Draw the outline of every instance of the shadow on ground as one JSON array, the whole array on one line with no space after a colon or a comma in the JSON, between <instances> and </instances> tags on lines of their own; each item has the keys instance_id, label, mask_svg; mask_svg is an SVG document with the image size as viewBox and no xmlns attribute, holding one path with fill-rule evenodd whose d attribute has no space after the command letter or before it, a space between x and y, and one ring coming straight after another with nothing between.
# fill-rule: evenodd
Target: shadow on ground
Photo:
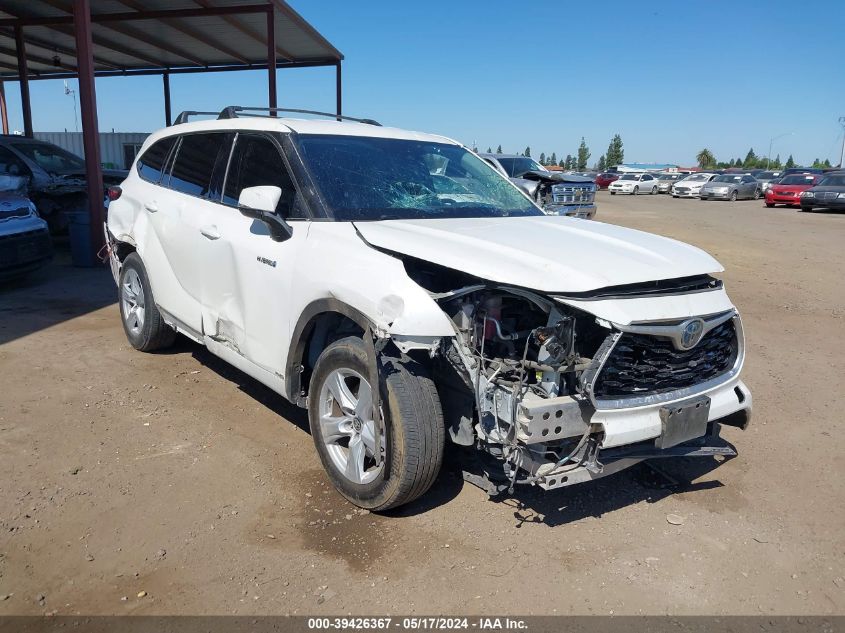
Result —
<instances>
[{"instance_id":1,"label":"shadow on ground","mask_svg":"<svg viewBox=\"0 0 845 633\"><path fill-rule=\"evenodd\" d=\"M67 321L115 303L117 299L117 292L110 272L104 265L93 268L75 268L70 263L70 254L66 247L58 246L52 264L21 278L0 283L0 345Z\"/></svg>"}]
</instances>

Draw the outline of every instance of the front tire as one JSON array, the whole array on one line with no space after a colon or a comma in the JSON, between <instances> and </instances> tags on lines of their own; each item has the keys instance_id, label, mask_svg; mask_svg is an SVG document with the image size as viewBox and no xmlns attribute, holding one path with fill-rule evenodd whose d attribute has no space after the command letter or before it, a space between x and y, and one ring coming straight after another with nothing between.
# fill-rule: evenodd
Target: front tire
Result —
<instances>
[{"instance_id":1,"label":"front tire","mask_svg":"<svg viewBox=\"0 0 845 633\"><path fill-rule=\"evenodd\" d=\"M730 202L736 202L737 200L738 195L736 190L735 190L731 192L730 197Z\"/></svg>"},{"instance_id":2,"label":"front tire","mask_svg":"<svg viewBox=\"0 0 845 633\"><path fill-rule=\"evenodd\" d=\"M753 194L753 199L756 200L760 199L761 195L761 193L759 189L755 189L754 196Z\"/></svg>"},{"instance_id":3,"label":"front tire","mask_svg":"<svg viewBox=\"0 0 845 633\"><path fill-rule=\"evenodd\" d=\"M375 423L370 380L370 361L363 340L357 337L348 337L334 343L324 350L316 363L309 391L309 420L312 437L324 468L337 491L356 506L375 511L383 511L413 501L429 489L440 471L445 444L445 430L439 398L433 382L421 365L410 359L394 360L385 376L380 401L384 429L377 456L375 442Z\"/></svg>"},{"instance_id":4,"label":"front tire","mask_svg":"<svg viewBox=\"0 0 845 633\"><path fill-rule=\"evenodd\" d=\"M765 203L765 205L767 208L771 208L775 207L775 204L773 203Z\"/></svg>"},{"instance_id":5,"label":"front tire","mask_svg":"<svg viewBox=\"0 0 845 633\"><path fill-rule=\"evenodd\" d=\"M656 195L658 192L657 188L658 187L654 186L651 191L651 195Z\"/></svg>"},{"instance_id":6,"label":"front tire","mask_svg":"<svg viewBox=\"0 0 845 633\"><path fill-rule=\"evenodd\" d=\"M639 187L637 186L635 186L633 190L633 195L635 195L635 196L639 194Z\"/></svg>"},{"instance_id":7,"label":"front tire","mask_svg":"<svg viewBox=\"0 0 845 633\"><path fill-rule=\"evenodd\" d=\"M175 340L176 332L165 323L156 305L146 270L140 257L135 253L130 253L123 262L119 283L119 303L123 327L129 343L138 351L151 352L169 347Z\"/></svg>"}]
</instances>

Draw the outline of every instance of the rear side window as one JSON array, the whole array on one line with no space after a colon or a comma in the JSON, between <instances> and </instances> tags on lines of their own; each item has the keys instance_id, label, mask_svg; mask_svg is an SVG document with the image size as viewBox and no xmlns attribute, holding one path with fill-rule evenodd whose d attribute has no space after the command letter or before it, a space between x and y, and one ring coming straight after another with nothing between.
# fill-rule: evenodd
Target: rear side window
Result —
<instances>
[{"instance_id":1,"label":"rear side window","mask_svg":"<svg viewBox=\"0 0 845 633\"><path fill-rule=\"evenodd\" d=\"M175 143L176 137L171 136L160 140L155 143L143 153L137 162L137 169L140 176L145 180L155 183L160 181L164 164L171 149Z\"/></svg>"},{"instance_id":2,"label":"rear side window","mask_svg":"<svg viewBox=\"0 0 845 633\"><path fill-rule=\"evenodd\" d=\"M211 185L212 175L219 150L225 138L226 134L192 134L183 136L171 171L168 185L171 189L197 197L205 197L209 192Z\"/></svg>"},{"instance_id":3,"label":"rear side window","mask_svg":"<svg viewBox=\"0 0 845 633\"><path fill-rule=\"evenodd\" d=\"M279 186L283 191L279 207L285 202L289 209L295 195L294 185L279 151L270 139L261 135L239 134L231 158L224 188L222 203L236 207L240 194L244 188L256 186Z\"/></svg>"}]
</instances>

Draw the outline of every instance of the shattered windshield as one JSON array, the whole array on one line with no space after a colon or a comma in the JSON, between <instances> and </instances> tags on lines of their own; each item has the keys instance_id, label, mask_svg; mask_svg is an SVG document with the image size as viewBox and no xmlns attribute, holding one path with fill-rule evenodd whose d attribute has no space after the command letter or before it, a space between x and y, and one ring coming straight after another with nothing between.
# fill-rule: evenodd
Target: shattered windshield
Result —
<instances>
[{"instance_id":1,"label":"shattered windshield","mask_svg":"<svg viewBox=\"0 0 845 633\"><path fill-rule=\"evenodd\" d=\"M457 145L413 140L327 135L300 135L297 140L302 157L329 212L336 220L347 221L442 218L496 217L542 215L541 211L493 168L477 156Z\"/></svg>"},{"instance_id":2,"label":"shattered windshield","mask_svg":"<svg viewBox=\"0 0 845 633\"><path fill-rule=\"evenodd\" d=\"M46 143L37 143L29 142L15 143L10 143L14 149L26 156L47 172L53 174L63 174L84 172L85 168L84 160L59 147Z\"/></svg>"}]
</instances>

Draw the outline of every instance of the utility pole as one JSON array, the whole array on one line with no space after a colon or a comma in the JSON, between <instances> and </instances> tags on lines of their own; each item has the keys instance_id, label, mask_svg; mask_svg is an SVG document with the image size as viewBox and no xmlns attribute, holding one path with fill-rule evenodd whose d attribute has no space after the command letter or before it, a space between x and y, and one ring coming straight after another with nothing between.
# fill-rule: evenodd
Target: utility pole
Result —
<instances>
[{"instance_id":1,"label":"utility pole","mask_svg":"<svg viewBox=\"0 0 845 633\"><path fill-rule=\"evenodd\" d=\"M770 161L773 143L774 141L787 136L794 134L792 131L788 133L783 134L773 137L770 141L769 148L767 156L766 169L768 170L770 165ZM845 119L845 117L842 118Z\"/></svg>"},{"instance_id":2,"label":"utility pole","mask_svg":"<svg viewBox=\"0 0 845 633\"><path fill-rule=\"evenodd\" d=\"M842 125L843 129L843 140L841 152L840 156L839 167L841 169L845 169L845 116L841 116L838 120L841 125Z\"/></svg>"}]
</instances>

